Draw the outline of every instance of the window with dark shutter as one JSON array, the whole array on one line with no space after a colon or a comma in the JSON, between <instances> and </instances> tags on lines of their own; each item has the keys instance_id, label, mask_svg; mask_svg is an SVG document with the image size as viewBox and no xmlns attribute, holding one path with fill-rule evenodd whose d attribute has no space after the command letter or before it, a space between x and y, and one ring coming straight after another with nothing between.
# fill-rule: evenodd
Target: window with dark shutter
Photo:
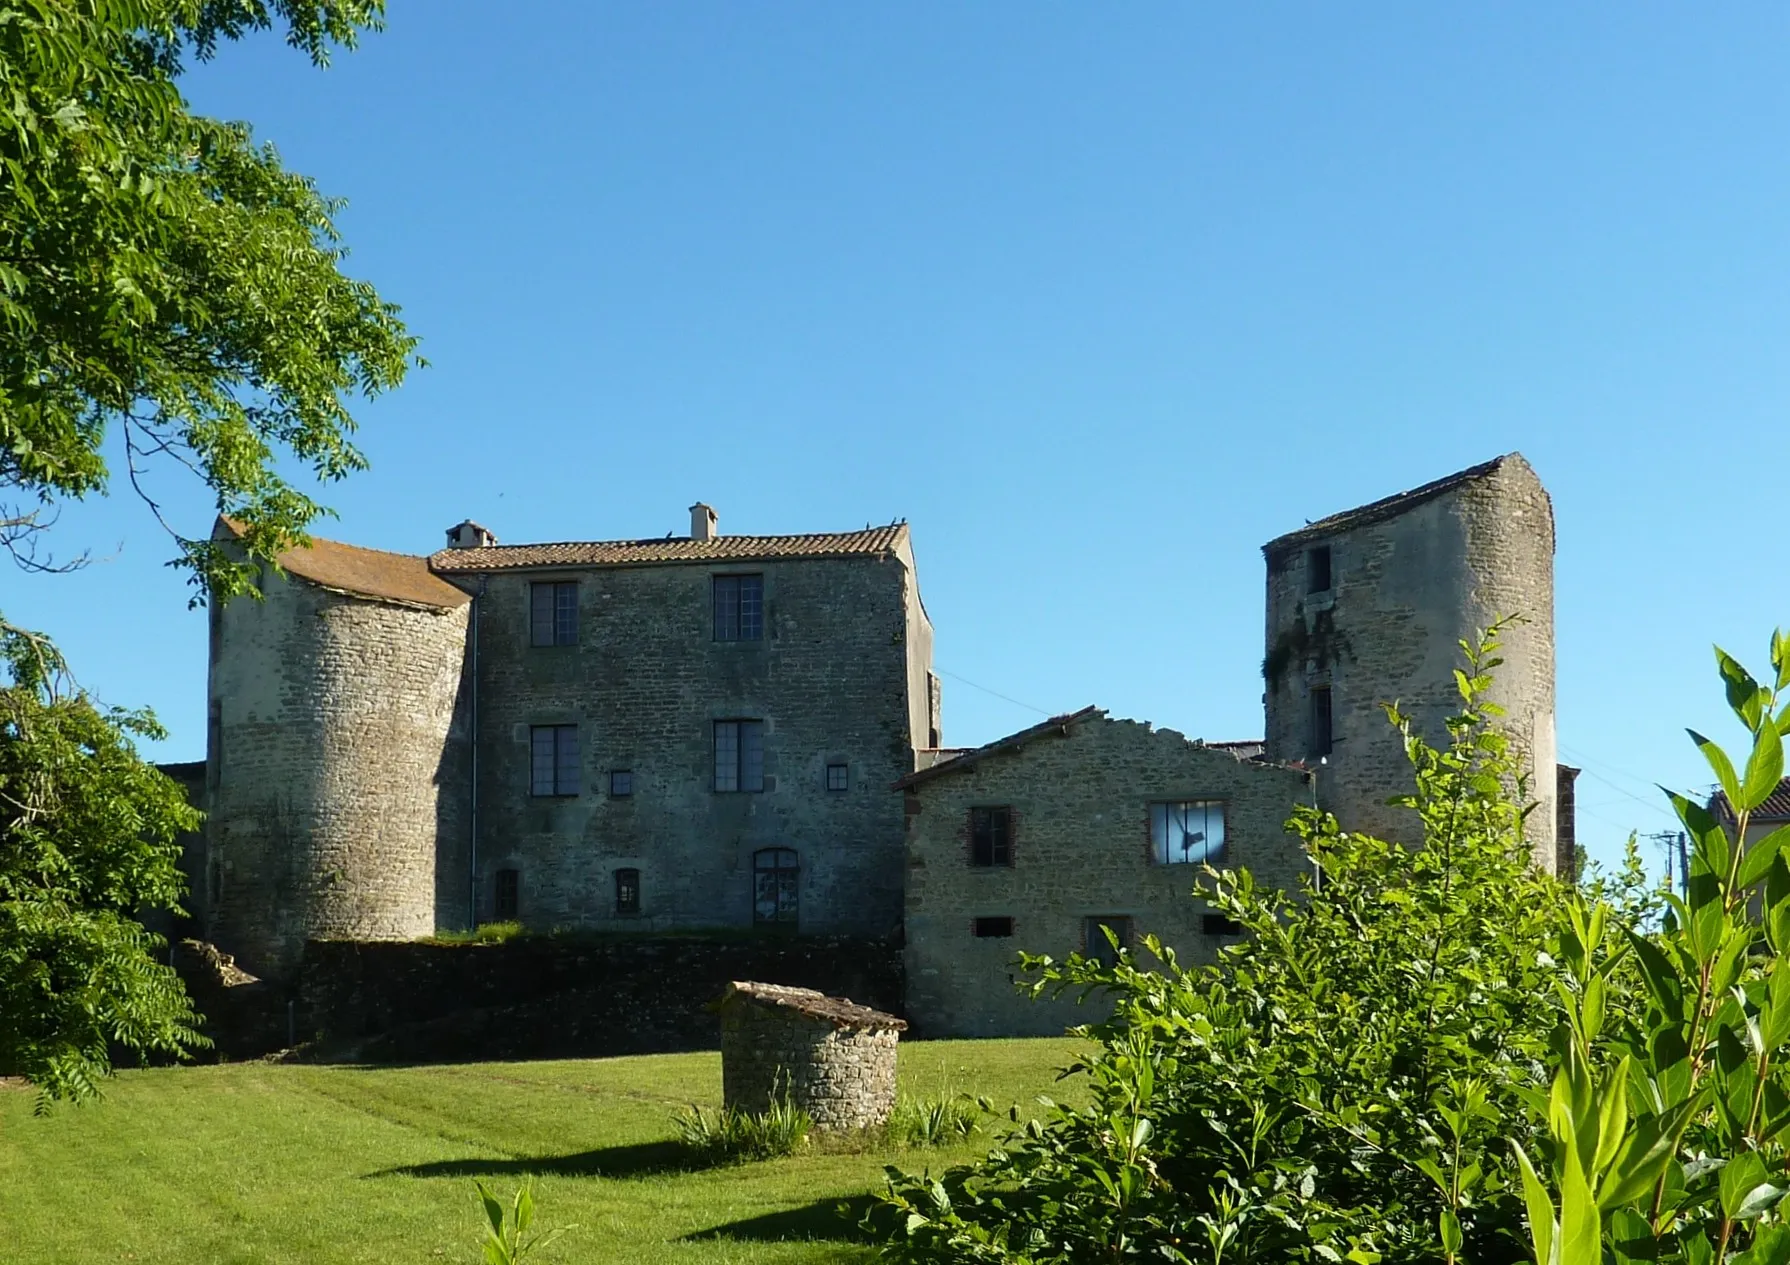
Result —
<instances>
[{"instance_id":1,"label":"window with dark shutter","mask_svg":"<svg viewBox=\"0 0 1790 1265\"><path fill-rule=\"evenodd\" d=\"M1014 935L1014 919L1010 916L991 916L989 917L978 917L973 920L973 935L978 938L1006 938Z\"/></svg>"},{"instance_id":2,"label":"window with dark shutter","mask_svg":"<svg viewBox=\"0 0 1790 1265\"><path fill-rule=\"evenodd\" d=\"M972 807L970 815L970 858L972 866L981 867L1004 866L1012 864L1011 807Z\"/></svg>"},{"instance_id":3,"label":"window with dark shutter","mask_svg":"<svg viewBox=\"0 0 1790 1265\"><path fill-rule=\"evenodd\" d=\"M1233 936L1242 934L1243 928L1240 924L1222 915L1216 914L1204 914L1202 918L1202 933L1208 936Z\"/></svg>"},{"instance_id":4,"label":"window with dark shutter","mask_svg":"<svg viewBox=\"0 0 1790 1265\"><path fill-rule=\"evenodd\" d=\"M1120 951L1129 949L1132 935L1131 920L1128 916L1092 916L1085 919L1085 955L1109 968L1118 964ZM1107 933L1109 929L1112 934L1110 940Z\"/></svg>"}]
</instances>

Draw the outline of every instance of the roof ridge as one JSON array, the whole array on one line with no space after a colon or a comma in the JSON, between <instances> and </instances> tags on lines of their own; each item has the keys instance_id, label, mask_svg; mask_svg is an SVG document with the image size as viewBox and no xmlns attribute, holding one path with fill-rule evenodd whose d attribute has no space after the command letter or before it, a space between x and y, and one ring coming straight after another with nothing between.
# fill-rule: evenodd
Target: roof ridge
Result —
<instances>
[{"instance_id":1,"label":"roof ridge","mask_svg":"<svg viewBox=\"0 0 1790 1265\"><path fill-rule=\"evenodd\" d=\"M1514 450L1408 489L1356 506L1343 509L1308 522L1303 526L1275 537L1262 546L1264 554L1273 554L1292 544L1336 531L1347 530L1381 521L1459 487L1490 477L1512 461L1527 463L1519 451Z\"/></svg>"},{"instance_id":2,"label":"roof ridge","mask_svg":"<svg viewBox=\"0 0 1790 1265\"><path fill-rule=\"evenodd\" d=\"M432 555L411 553L368 546L307 532L305 534L312 544L319 543L392 557L421 561L426 561ZM239 537L245 534L239 521L221 513L217 518ZM309 545L290 547L295 548L308 548Z\"/></svg>"},{"instance_id":3,"label":"roof ridge","mask_svg":"<svg viewBox=\"0 0 1790 1265\"><path fill-rule=\"evenodd\" d=\"M654 545L680 541L693 542L695 537L671 535L667 536L629 537L596 540L582 539L520 542L508 544L501 543L477 546L482 550L500 550L581 546ZM793 540L819 536L861 536L908 527L905 521L841 531L827 530L764 534L731 533L696 543L712 543L719 541ZM438 553L469 551L448 548L434 551Z\"/></svg>"}]
</instances>

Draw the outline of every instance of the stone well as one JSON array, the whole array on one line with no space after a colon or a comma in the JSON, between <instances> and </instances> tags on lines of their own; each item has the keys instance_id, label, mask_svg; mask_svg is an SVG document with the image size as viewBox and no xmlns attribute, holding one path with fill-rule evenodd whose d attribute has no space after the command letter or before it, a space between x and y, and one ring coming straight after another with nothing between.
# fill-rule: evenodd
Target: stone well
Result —
<instances>
[{"instance_id":1,"label":"stone well","mask_svg":"<svg viewBox=\"0 0 1790 1265\"><path fill-rule=\"evenodd\" d=\"M809 1112L817 1129L840 1131L885 1123L895 1103L897 1040L908 1024L900 1018L810 989L735 980L714 1006L722 1021L723 1093L726 1106L755 1113L765 1110L774 1095L786 1092L793 1103Z\"/></svg>"}]
</instances>

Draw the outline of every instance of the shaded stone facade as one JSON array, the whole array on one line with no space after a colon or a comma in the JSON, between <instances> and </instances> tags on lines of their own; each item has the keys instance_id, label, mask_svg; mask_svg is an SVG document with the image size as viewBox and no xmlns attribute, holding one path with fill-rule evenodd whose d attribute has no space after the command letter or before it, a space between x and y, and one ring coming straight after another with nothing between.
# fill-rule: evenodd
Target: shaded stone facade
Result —
<instances>
[{"instance_id":1,"label":"shaded stone facade","mask_svg":"<svg viewBox=\"0 0 1790 1265\"><path fill-rule=\"evenodd\" d=\"M1269 765L1135 721L1111 719L1091 707L915 774L902 783L907 817L906 945L907 1015L921 1036L1046 1035L1100 1016L1071 1000L1031 1000L1016 992L1014 958L1019 950L1061 958L1088 949L1100 919L1129 934L1132 945L1154 933L1186 963L1210 961L1230 933L1208 922L1212 911L1193 897L1200 854L1175 842L1165 863L1156 834L1169 805L1201 804L1199 829L1225 838L1215 865L1248 869L1262 886L1292 887L1308 863L1301 847L1283 828L1296 804L1312 802L1312 782L1302 770ZM1009 832L1006 860L978 864L975 813L1005 809Z\"/></svg>"},{"instance_id":2,"label":"shaded stone facade","mask_svg":"<svg viewBox=\"0 0 1790 1265\"><path fill-rule=\"evenodd\" d=\"M1570 870L1571 860L1557 855L1553 584L1554 522L1548 494L1525 459L1514 453L1394 497L1322 520L1264 545L1267 568L1265 678L1266 754L1277 761L1304 761L1317 769L1320 801L1347 828L1414 842L1418 824L1412 812L1384 802L1409 787L1410 773L1399 736L1387 723L1381 704L1396 701L1431 742L1445 741L1444 718L1459 709L1453 672L1460 664L1460 645L1503 616L1523 619L1506 630L1492 698L1506 709L1500 721L1516 742L1536 808L1527 826L1538 863L1553 871Z\"/></svg>"},{"instance_id":3,"label":"shaded stone facade","mask_svg":"<svg viewBox=\"0 0 1790 1265\"><path fill-rule=\"evenodd\" d=\"M841 1132L884 1124L895 1104L897 1042L907 1023L897 1017L808 989L736 980L716 1003L722 1023L723 1100L729 1108L757 1113L783 1097L809 1113L818 1129Z\"/></svg>"}]
</instances>

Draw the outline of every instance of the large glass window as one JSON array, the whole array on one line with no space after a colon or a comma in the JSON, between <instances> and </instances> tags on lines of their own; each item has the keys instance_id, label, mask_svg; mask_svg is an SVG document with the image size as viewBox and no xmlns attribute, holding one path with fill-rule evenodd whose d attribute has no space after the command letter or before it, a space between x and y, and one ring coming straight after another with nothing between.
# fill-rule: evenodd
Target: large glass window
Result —
<instances>
[{"instance_id":1,"label":"large glass window","mask_svg":"<svg viewBox=\"0 0 1790 1265\"><path fill-rule=\"evenodd\" d=\"M754 923L760 925L782 925L792 927L798 922L799 865L797 853L793 849L769 848L754 853Z\"/></svg>"},{"instance_id":2,"label":"large glass window","mask_svg":"<svg viewBox=\"0 0 1790 1265\"><path fill-rule=\"evenodd\" d=\"M576 582L537 582L530 585L531 645L537 647L575 644L577 640L578 587Z\"/></svg>"},{"instance_id":3,"label":"large glass window","mask_svg":"<svg viewBox=\"0 0 1790 1265\"><path fill-rule=\"evenodd\" d=\"M574 724L531 726L531 794L535 796L575 796L580 792L578 727Z\"/></svg>"},{"instance_id":4,"label":"large glass window","mask_svg":"<svg viewBox=\"0 0 1790 1265\"><path fill-rule=\"evenodd\" d=\"M1199 863L1219 864L1224 857L1226 836L1225 825L1225 804L1221 801L1208 800L1150 804L1152 853L1156 862L1162 864Z\"/></svg>"},{"instance_id":5,"label":"large glass window","mask_svg":"<svg viewBox=\"0 0 1790 1265\"><path fill-rule=\"evenodd\" d=\"M763 722L759 720L729 720L714 722L714 789L718 792L757 792L763 790Z\"/></svg>"},{"instance_id":6,"label":"large glass window","mask_svg":"<svg viewBox=\"0 0 1790 1265\"><path fill-rule=\"evenodd\" d=\"M763 633L763 577L759 575L726 575L713 577L714 639L718 641L749 641L762 639Z\"/></svg>"}]
</instances>

